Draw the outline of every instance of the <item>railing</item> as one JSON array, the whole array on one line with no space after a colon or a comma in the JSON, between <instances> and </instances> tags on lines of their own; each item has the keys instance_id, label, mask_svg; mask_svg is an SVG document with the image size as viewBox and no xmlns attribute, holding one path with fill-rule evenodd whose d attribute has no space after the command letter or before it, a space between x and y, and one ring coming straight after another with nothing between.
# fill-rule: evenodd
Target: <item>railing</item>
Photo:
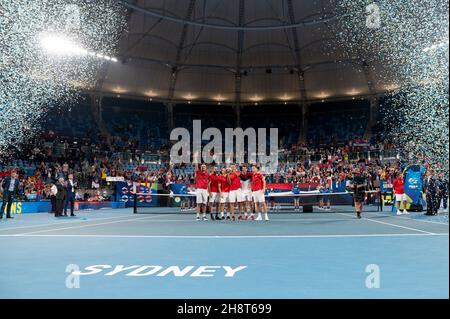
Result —
<instances>
[{"instance_id":1,"label":"railing","mask_svg":"<svg viewBox=\"0 0 450 319\"><path fill-rule=\"evenodd\" d=\"M367 159L372 160L376 159L388 161L393 160L399 159L399 152L396 150L382 150L384 151L376 150L371 151L359 152L351 152L347 155L349 160L354 160ZM291 163L295 163L299 162L303 163L309 159L313 162L317 162L321 159L321 155L318 153L311 153L303 152L300 154L284 154L279 156L279 160L285 159L286 162Z\"/></svg>"}]
</instances>

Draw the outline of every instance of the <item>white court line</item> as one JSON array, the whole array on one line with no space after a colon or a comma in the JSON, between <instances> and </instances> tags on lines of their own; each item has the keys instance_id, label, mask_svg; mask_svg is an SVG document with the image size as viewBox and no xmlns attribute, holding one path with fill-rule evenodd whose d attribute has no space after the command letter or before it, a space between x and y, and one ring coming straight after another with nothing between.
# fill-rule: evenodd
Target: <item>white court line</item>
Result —
<instances>
[{"instance_id":1,"label":"white court line","mask_svg":"<svg viewBox=\"0 0 450 319\"><path fill-rule=\"evenodd\" d=\"M31 228L40 227L44 227L56 225L67 224L80 223L85 223L89 221L93 221L100 220L98 221L104 220L108 220L122 218L126 218L130 216L130 214L127 215L101 218L95 218L84 220L78 220L80 219L73 220L69 218L65 221L58 222L56 223L40 224L16 227L0 228L0 232L3 231L19 229ZM62 217L60 218L64 218L66 217ZM49 217L53 217L53 214L52 216Z\"/></svg>"},{"instance_id":2,"label":"white court line","mask_svg":"<svg viewBox=\"0 0 450 319\"><path fill-rule=\"evenodd\" d=\"M378 212L367 212L365 213L377 214L375 215L386 216L400 219L407 220L418 221L428 223L438 224L443 225L449 226L449 223L440 222L425 220L411 218L407 218L411 216L409 215L405 215L405 217L401 217L401 216L385 214Z\"/></svg>"},{"instance_id":3,"label":"white court line","mask_svg":"<svg viewBox=\"0 0 450 319\"><path fill-rule=\"evenodd\" d=\"M376 223L378 223L395 227L411 230L427 234L431 235L435 235L435 233L410 227L403 226L395 224L379 221L368 218L362 218L362 220L370 221ZM354 215L343 213L336 213L338 214L350 217L354 217Z\"/></svg>"},{"instance_id":4,"label":"white court line","mask_svg":"<svg viewBox=\"0 0 450 319\"><path fill-rule=\"evenodd\" d=\"M318 218L311 218L307 219L307 218L301 219L303 218L295 219L281 219L271 218L269 222L295 222L310 221L314 222L323 221L340 221L344 222L353 221L345 218L330 219ZM233 221L229 220L216 221L214 220L208 219L208 222L213 225L215 224L219 225L222 223L237 225L242 224L240 225L253 224L260 224L260 222L255 220L237 220ZM156 220L148 220L144 221L147 223L170 222L187 222L192 223L196 222L195 219L188 219L190 220L182 219L160 219ZM199 223L207 223L202 221L197 222ZM357 221L359 220L354 220Z\"/></svg>"},{"instance_id":5,"label":"white court line","mask_svg":"<svg viewBox=\"0 0 450 319\"><path fill-rule=\"evenodd\" d=\"M15 227L0 228L0 234L1 232L2 231L6 231L19 229L34 228L52 226L57 225L68 224L81 223L85 223L90 221L94 221L111 220L121 218L129 218L130 214L125 215L112 217L98 218L94 218L86 220L81 220L77 219L75 220L67 219L69 220L54 223L42 224L31 225ZM152 216L154 215L163 216L168 215L164 213L153 213ZM317 218L318 219L310 219L313 220L323 220L325 219L321 219ZM303 217L299 216L299 219L303 220L307 220L305 219L300 219ZM141 217L145 214L140 214ZM193 213L192 216L196 216ZM296 221L292 219L291 221ZM347 219L343 219L341 220L345 220ZM60 217L63 218L65 217Z\"/></svg>"},{"instance_id":6,"label":"white court line","mask_svg":"<svg viewBox=\"0 0 450 319\"><path fill-rule=\"evenodd\" d=\"M16 235L26 235L42 233L47 232L57 231L61 230L74 229L88 227L104 225L112 224L117 223L129 222L139 220L148 219L156 217L158 217L161 215L151 215L153 216L149 216L141 218L134 218L124 219L116 221L105 222L101 223L94 223L83 225L67 227L50 229L43 230L30 232L19 234Z\"/></svg>"},{"instance_id":7,"label":"white court line","mask_svg":"<svg viewBox=\"0 0 450 319\"><path fill-rule=\"evenodd\" d=\"M432 233L428 234L420 233L407 233L403 234L395 233L387 233L385 234L341 234L319 235L226 235L222 236L212 235L142 235L99 235L93 234L91 235L87 234L83 235L79 234L13 234L1 234L0 237L51 237L96 238L145 238L190 239L201 239L205 238L214 239L253 239L274 238L272 239L281 238L340 238L363 237L395 237L418 236L448 236L448 233Z\"/></svg>"}]
</instances>

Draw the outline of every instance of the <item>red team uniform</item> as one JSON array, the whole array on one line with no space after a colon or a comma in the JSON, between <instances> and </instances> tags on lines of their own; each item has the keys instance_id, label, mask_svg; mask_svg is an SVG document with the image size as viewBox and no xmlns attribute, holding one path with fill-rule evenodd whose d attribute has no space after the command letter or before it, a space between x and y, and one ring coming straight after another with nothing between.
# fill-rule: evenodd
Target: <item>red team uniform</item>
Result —
<instances>
[{"instance_id":1,"label":"red team uniform","mask_svg":"<svg viewBox=\"0 0 450 319\"><path fill-rule=\"evenodd\" d=\"M219 177L218 175L218 183L219 183L221 188L221 192L220 203L227 203L229 198L229 194L231 186L228 181L227 176L220 175Z\"/></svg>"},{"instance_id":2,"label":"red team uniform","mask_svg":"<svg viewBox=\"0 0 450 319\"><path fill-rule=\"evenodd\" d=\"M211 203L215 203L219 202L219 198L218 195L219 191L218 187L219 183L219 175L218 175L215 173L209 175L209 180L210 190L209 188L210 193L209 202Z\"/></svg>"},{"instance_id":3,"label":"red team uniform","mask_svg":"<svg viewBox=\"0 0 450 319\"><path fill-rule=\"evenodd\" d=\"M196 192L197 204L207 204L208 196L208 190L207 192L208 187L208 183L209 175L207 172L203 172L199 170L197 170L195 174L196 180Z\"/></svg>"},{"instance_id":4,"label":"red team uniform","mask_svg":"<svg viewBox=\"0 0 450 319\"><path fill-rule=\"evenodd\" d=\"M251 173L247 172L246 174L241 173L240 175L241 185L241 189L242 201L250 201L252 200L251 191Z\"/></svg>"},{"instance_id":5,"label":"red team uniform","mask_svg":"<svg viewBox=\"0 0 450 319\"><path fill-rule=\"evenodd\" d=\"M395 200L398 202L406 201L406 196L404 192L404 180L401 178L395 178L393 182L393 187L395 194Z\"/></svg>"},{"instance_id":6,"label":"red team uniform","mask_svg":"<svg viewBox=\"0 0 450 319\"><path fill-rule=\"evenodd\" d=\"M238 170L237 172L233 172L229 175L231 182L230 188L229 201L232 203L238 202L242 202L241 189L241 184L240 173Z\"/></svg>"},{"instance_id":7,"label":"red team uniform","mask_svg":"<svg viewBox=\"0 0 450 319\"><path fill-rule=\"evenodd\" d=\"M221 187L221 192L224 193L229 193L231 186L228 181L226 176L221 175L217 177L218 183Z\"/></svg>"},{"instance_id":8,"label":"red team uniform","mask_svg":"<svg viewBox=\"0 0 450 319\"><path fill-rule=\"evenodd\" d=\"M263 203L265 202L265 198L263 188L263 183L264 177L262 173L258 172L257 173L253 173L251 176L251 181L252 197L254 202L257 203Z\"/></svg>"}]
</instances>

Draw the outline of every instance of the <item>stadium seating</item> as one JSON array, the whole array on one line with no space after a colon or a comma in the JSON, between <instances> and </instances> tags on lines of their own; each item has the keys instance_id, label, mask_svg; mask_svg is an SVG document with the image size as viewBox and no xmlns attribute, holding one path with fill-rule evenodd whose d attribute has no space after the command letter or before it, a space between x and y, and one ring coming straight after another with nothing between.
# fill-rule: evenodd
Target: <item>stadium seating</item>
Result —
<instances>
[{"instance_id":1,"label":"stadium seating","mask_svg":"<svg viewBox=\"0 0 450 319\"><path fill-rule=\"evenodd\" d=\"M363 137L369 123L370 114L368 105L366 103L358 102L354 104L362 104L360 105L335 105L331 104L323 107L312 106L308 116L308 121L307 140L310 145L322 145L341 144L357 138Z\"/></svg>"},{"instance_id":2,"label":"stadium seating","mask_svg":"<svg viewBox=\"0 0 450 319\"><path fill-rule=\"evenodd\" d=\"M167 130L167 119L163 106L159 105L150 110L132 104L129 108L118 105L107 105L103 107L102 118L110 134L115 137L114 141L119 147L123 147L130 141L136 141L139 148L143 150L148 149L157 149L167 142L168 133Z\"/></svg>"},{"instance_id":3,"label":"stadium seating","mask_svg":"<svg viewBox=\"0 0 450 319\"><path fill-rule=\"evenodd\" d=\"M85 144L91 142L98 145L105 144L106 139L99 134L102 126L102 134L109 135L113 152L141 153L145 151L156 155L167 146L169 141L168 121L166 107L161 103L152 103L113 98L104 98L100 118L96 121L92 110L88 103L83 103L69 108L59 107L56 112L50 112L43 129L54 131L57 137L65 137L69 139L77 138ZM345 143L357 137L363 137L367 130L369 122L369 109L366 101L359 101L311 104L306 115L307 128L306 139L309 146L323 146L339 143ZM302 122L302 116L298 105L274 105L244 106L241 110L241 119L240 126L244 129L249 127L269 129L273 127L278 128L279 146L297 156L305 155L297 148L299 140ZM203 130L209 127L218 128L224 134L225 128L234 128L236 124L235 111L231 106L220 106L183 104L174 106L173 113L174 127L182 127L192 131L193 120L201 120ZM59 156L64 151L53 144L55 155ZM190 174L193 170L183 167L183 173ZM156 161L145 158L146 162L152 162Z\"/></svg>"},{"instance_id":4,"label":"stadium seating","mask_svg":"<svg viewBox=\"0 0 450 319\"><path fill-rule=\"evenodd\" d=\"M53 112L49 112L43 125L43 129L54 131L59 136L77 137L80 138L87 137L92 140L96 140L96 137L99 132L97 123L96 122L92 111L88 105L84 104L78 104L72 107L63 106L55 108Z\"/></svg>"}]
</instances>

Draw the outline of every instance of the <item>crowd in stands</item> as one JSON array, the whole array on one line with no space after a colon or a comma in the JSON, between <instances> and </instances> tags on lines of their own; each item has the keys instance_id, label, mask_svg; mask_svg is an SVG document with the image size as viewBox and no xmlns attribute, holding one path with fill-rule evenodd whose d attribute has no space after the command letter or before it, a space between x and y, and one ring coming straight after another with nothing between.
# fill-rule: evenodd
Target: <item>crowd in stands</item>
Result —
<instances>
[{"instance_id":1,"label":"crowd in stands","mask_svg":"<svg viewBox=\"0 0 450 319\"><path fill-rule=\"evenodd\" d=\"M11 160L0 166L0 181L12 168L17 169L20 177L22 193L30 199L36 198L46 198L47 194L45 190L60 177L67 178L68 174L72 174L83 194L79 196L86 200L105 191L110 195L114 189L113 184L106 181L106 176L117 177L122 177L126 180L137 180L155 182L162 184L175 183L194 184L194 168L192 164L171 165L165 162L146 162L140 157L123 160L112 152L104 153L95 153L92 145L84 150L84 145L78 145L72 148L66 147L57 155L37 142L30 151L30 155L27 160ZM358 153L359 157L355 158L353 151L355 147L349 145L333 148L308 149L304 144L298 147L305 153L300 159L293 161L280 159L277 171L267 173L267 179L268 183L323 183L330 179L337 183L346 179L357 168L363 168L369 172L374 186L380 185L380 181L390 184L396 172L404 166L397 158L383 160L379 157L368 158L368 152Z\"/></svg>"}]
</instances>

